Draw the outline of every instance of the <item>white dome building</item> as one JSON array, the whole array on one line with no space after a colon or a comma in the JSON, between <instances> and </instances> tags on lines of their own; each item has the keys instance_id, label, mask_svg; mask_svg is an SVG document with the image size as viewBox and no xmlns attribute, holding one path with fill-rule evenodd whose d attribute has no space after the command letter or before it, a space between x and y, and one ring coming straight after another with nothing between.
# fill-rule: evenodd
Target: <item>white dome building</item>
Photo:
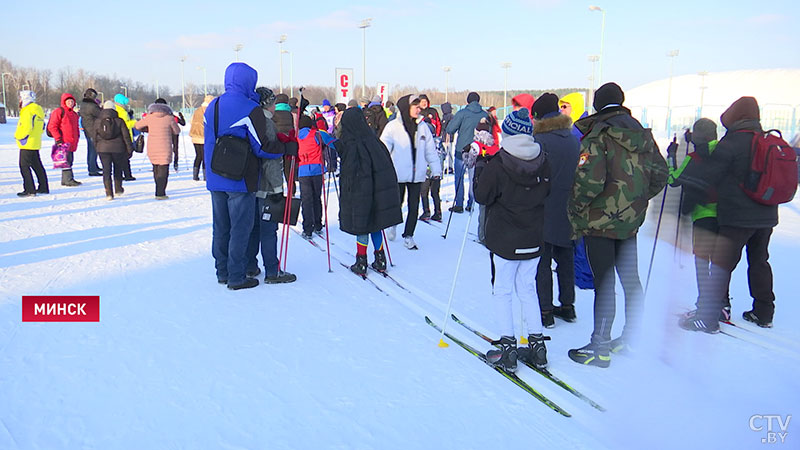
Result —
<instances>
[{"instance_id":1,"label":"white dome building","mask_svg":"<svg viewBox=\"0 0 800 450\"><path fill-rule=\"evenodd\" d=\"M659 135L681 134L683 129L690 126L698 117L708 117L719 124L719 117L732 102L743 96L751 96L756 98L761 108L761 119L765 129L775 128L781 130L787 140L800 131L800 69L767 69L765 70L748 70L708 73L704 76L697 74L676 76L672 78L671 101L671 118L668 117L669 78L659 80L625 91L625 105L632 110L633 115L652 128ZM720 127L720 136L725 132ZM667 133L668 120L670 131Z\"/></svg>"}]
</instances>

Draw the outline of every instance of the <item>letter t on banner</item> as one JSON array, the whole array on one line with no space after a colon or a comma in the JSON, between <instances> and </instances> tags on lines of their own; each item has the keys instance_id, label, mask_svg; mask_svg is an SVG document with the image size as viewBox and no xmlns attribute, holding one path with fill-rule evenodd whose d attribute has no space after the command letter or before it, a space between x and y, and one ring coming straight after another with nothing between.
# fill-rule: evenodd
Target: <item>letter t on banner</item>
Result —
<instances>
[{"instance_id":1,"label":"letter t on banner","mask_svg":"<svg viewBox=\"0 0 800 450\"><path fill-rule=\"evenodd\" d=\"M353 90L352 81L354 77L354 69L340 68L336 68L335 71L336 102L347 104L353 97Z\"/></svg>"}]
</instances>

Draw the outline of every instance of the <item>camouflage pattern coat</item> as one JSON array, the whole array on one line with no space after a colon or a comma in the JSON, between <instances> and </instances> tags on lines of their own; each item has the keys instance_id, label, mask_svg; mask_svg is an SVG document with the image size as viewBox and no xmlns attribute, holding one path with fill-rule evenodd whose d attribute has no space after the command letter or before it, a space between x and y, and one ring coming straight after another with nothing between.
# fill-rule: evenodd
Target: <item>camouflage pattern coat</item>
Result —
<instances>
[{"instance_id":1,"label":"camouflage pattern coat","mask_svg":"<svg viewBox=\"0 0 800 450\"><path fill-rule=\"evenodd\" d=\"M660 152L650 129L646 129L630 115L630 110L620 106L605 109L601 112L578 121L576 125L585 135L581 143L581 152L568 210L570 220L573 230L573 240L583 236L592 236L623 240L634 236L643 222L650 198L656 195L665 187L668 174L666 161Z\"/></svg>"}]
</instances>

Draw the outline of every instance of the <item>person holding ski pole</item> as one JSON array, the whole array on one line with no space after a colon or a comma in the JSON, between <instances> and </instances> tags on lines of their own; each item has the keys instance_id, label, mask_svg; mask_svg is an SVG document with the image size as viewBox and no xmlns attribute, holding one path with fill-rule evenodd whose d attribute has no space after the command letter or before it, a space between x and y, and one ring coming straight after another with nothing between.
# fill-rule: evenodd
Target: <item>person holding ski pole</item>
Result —
<instances>
[{"instance_id":1,"label":"person holding ski pole","mask_svg":"<svg viewBox=\"0 0 800 450\"><path fill-rule=\"evenodd\" d=\"M590 343L583 347L569 350L568 355L574 362L606 368L610 365L610 350L622 351L635 341L640 323L644 296L638 273L636 235L644 220L649 200L665 188L667 177L667 165L652 135L652 130L644 128L623 105L625 93L614 82L605 84L596 91L593 106L597 112L578 121L576 125L584 135L571 197L568 204L568 213L574 232L572 238L585 237L588 259L595 277L594 316L594 327ZM620 337L612 341L611 332L616 310L615 287L617 273L625 293L625 326Z\"/></svg>"},{"instance_id":2,"label":"person holding ski pole","mask_svg":"<svg viewBox=\"0 0 800 450\"><path fill-rule=\"evenodd\" d=\"M492 253L495 277L494 287L496 328L500 333L500 339L492 342L500 348L488 351L486 355L488 363L511 372L516 371L518 358L543 369L547 365L545 339L541 321L533 319L541 315L536 297L535 284L535 274L543 246L544 207L550 186L550 169L544 154L532 136L532 126L528 110L523 108L508 115L502 123L502 148L485 166L475 187L475 200L486 207L485 245ZM512 305L512 291L518 294L526 320L529 346L518 348L514 330L514 317Z\"/></svg>"},{"instance_id":3,"label":"person holding ski pole","mask_svg":"<svg viewBox=\"0 0 800 450\"><path fill-rule=\"evenodd\" d=\"M340 157L340 198L339 227L344 232L356 236L357 244L356 262L349 268L356 274L365 277L367 270L367 249L371 237L374 249L374 261L371 267L380 272L385 271L387 266L381 230L402 223L402 213L398 191L397 177L391 156L386 147L369 126L360 108L347 108L341 117L341 133L337 146Z\"/></svg>"}]
</instances>

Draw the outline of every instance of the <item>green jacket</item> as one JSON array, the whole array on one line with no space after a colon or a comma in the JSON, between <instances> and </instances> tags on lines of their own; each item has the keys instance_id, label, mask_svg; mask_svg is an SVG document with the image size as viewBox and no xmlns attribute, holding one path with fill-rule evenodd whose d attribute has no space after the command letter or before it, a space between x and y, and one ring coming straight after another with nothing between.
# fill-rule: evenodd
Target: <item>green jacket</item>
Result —
<instances>
[{"instance_id":1,"label":"green jacket","mask_svg":"<svg viewBox=\"0 0 800 450\"><path fill-rule=\"evenodd\" d=\"M606 109L578 121L576 125L584 135L581 145L581 153L568 209L574 240L584 235L623 240L635 236L645 217L649 199L656 195L665 187L667 179L667 164L660 152L650 129L643 128L640 123L631 116L628 109L620 106Z\"/></svg>"},{"instance_id":2,"label":"green jacket","mask_svg":"<svg viewBox=\"0 0 800 450\"><path fill-rule=\"evenodd\" d=\"M706 145L702 144L695 144L695 151L685 157L679 168L669 167L668 183L672 186L683 186L685 190L683 197L684 201L682 208L686 211L692 209L692 222L705 218L717 218L716 191L707 185L703 176L704 172L703 160L709 158L716 147L718 140L713 140Z\"/></svg>"}]
</instances>

